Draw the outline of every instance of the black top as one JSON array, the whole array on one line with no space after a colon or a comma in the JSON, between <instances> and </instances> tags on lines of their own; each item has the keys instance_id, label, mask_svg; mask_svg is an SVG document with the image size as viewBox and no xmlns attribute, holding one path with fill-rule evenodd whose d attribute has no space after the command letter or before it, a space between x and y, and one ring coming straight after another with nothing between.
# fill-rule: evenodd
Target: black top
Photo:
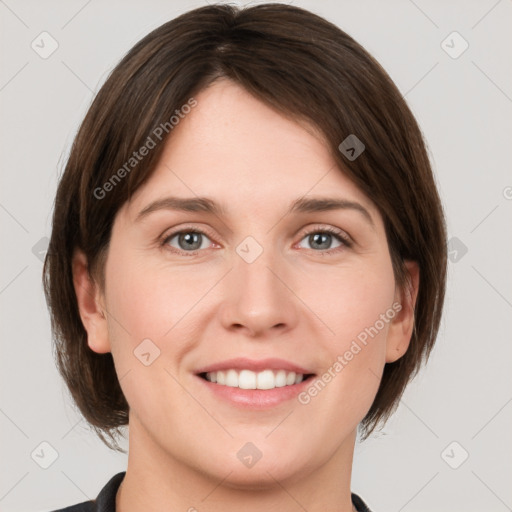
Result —
<instances>
[{"instance_id":1,"label":"black top","mask_svg":"<svg viewBox=\"0 0 512 512\"><path fill-rule=\"evenodd\" d=\"M77 504L61 509L53 511L51 512L115 512L115 504L116 494L126 472L120 472L112 477L102 489L96 499ZM351 493L352 502L356 508L358 512L371 512L370 510L364 502L358 495Z\"/></svg>"}]
</instances>

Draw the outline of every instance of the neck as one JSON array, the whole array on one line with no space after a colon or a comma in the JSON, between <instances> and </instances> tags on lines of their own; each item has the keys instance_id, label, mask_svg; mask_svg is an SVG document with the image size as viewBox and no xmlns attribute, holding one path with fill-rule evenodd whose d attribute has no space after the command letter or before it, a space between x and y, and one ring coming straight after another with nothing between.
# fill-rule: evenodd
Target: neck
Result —
<instances>
[{"instance_id":1,"label":"neck","mask_svg":"<svg viewBox=\"0 0 512 512\"><path fill-rule=\"evenodd\" d=\"M309 468L285 478L275 478L268 470L266 479L242 484L233 477L231 470L221 474L213 474L171 455L151 437L141 423L130 416L128 468L116 498L116 512L158 512L165 509L170 510L221 512L238 512L243 508L244 512L258 512L265 510L272 512L294 512L301 508L310 512L353 512L350 488L352 462L356 431L349 436L328 461L313 469Z\"/></svg>"}]
</instances>

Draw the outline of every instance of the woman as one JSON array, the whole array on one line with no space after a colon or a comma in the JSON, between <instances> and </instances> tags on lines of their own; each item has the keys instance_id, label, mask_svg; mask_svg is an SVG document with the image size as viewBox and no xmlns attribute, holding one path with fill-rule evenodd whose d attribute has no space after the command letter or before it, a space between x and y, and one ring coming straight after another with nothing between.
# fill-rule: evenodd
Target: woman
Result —
<instances>
[{"instance_id":1,"label":"woman","mask_svg":"<svg viewBox=\"0 0 512 512\"><path fill-rule=\"evenodd\" d=\"M354 446L358 426L366 439L395 409L404 390L433 348L441 317L446 277L446 231L442 208L419 127L395 85L379 64L353 39L328 21L301 8L278 4L266 4L244 9L223 5L197 8L159 27L136 44L113 71L94 100L77 135L56 195L52 235L44 269L46 294L52 317L58 367L83 415L109 447L116 449L120 426L129 425L128 469L109 480L96 500L75 505L68 511L211 510L309 510L363 511L370 509L350 487Z\"/></svg>"}]
</instances>

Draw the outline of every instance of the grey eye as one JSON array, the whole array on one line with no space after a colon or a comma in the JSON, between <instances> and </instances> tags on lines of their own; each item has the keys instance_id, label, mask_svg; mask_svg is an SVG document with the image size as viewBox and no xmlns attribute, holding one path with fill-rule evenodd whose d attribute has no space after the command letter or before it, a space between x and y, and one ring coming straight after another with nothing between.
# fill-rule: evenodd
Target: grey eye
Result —
<instances>
[{"instance_id":1,"label":"grey eye","mask_svg":"<svg viewBox=\"0 0 512 512\"><path fill-rule=\"evenodd\" d=\"M209 240L207 236L203 233L196 231L183 231L170 236L167 240L166 243L180 250L187 251L193 251L205 248L201 246L205 238ZM175 239L177 239L178 248L170 242Z\"/></svg>"},{"instance_id":2,"label":"grey eye","mask_svg":"<svg viewBox=\"0 0 512 512\"><path fill-rule=\"evenodd\" d=\"M307 240L313 249L324 250L335 248L331 246L332 242L338 239L339 241L339 236L332 233L321 231L316 231L305 236L302 240ZM337 247L344 245L340 240Z\"/></svg>"}]
</instances>

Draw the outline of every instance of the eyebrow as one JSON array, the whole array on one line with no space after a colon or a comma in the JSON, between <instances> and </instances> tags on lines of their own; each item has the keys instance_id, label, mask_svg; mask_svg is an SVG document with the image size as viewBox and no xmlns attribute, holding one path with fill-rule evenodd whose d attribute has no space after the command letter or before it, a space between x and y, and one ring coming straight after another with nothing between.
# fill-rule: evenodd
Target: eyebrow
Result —
<instances>
[{"instance_id":1,"label":"eyebrow","mask_svg":"<svg viewBox=\"0 0 512 512\"><path fill-rule=\"evenodd\" d=\"M188 212L203 212L218 216L226 216L227 213L223 206L206 197L200 197L186 198L169 196L152 202L142 209L138 214L136 218L136 222L153 212L161 210L172 210ZM374 222L368 210L359 203L341 198L317 197L311 197L307 198L303 197L292 201L286 214L295 213L310 213L339 210L353 210L362 214L371 226L375 227Z\"/></svg>"}]
</instances>

